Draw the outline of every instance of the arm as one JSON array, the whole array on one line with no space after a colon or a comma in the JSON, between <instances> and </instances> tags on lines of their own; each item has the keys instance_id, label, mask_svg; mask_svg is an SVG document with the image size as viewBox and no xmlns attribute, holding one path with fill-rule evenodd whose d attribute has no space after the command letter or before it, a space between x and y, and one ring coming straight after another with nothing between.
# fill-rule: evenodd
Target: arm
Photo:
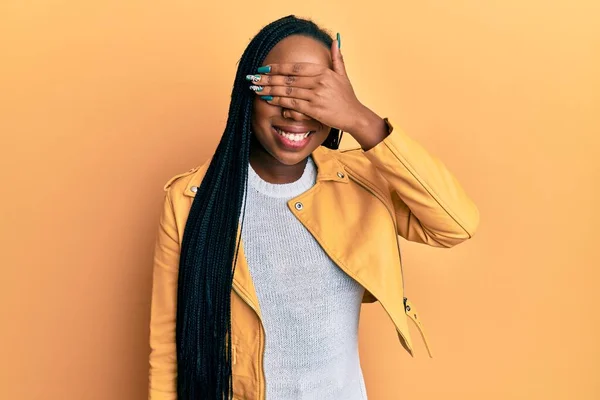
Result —
<instances>
[{"instance_id":1,"label":"arm","mask_svg":"<svg viewBox=\"0 0 600 400\"><path fill-rule=\"evenodd\" d=\"M357 99L347 74L338 41L333 41L331 49L333 69L317 64L305 63L271 64L266 68L271 79L262 79L262 75L258 75L254 85L265 85L260 94L268 94L265 99L268 103L297 111L319 121L325 125L350 133L365 150L364 154L388 182L397 218L397 233L408 240L440 247L450 247L472 237L479 222L479 211L447 168L416 142L399 130L386 131L385 122ZM291 76L299 76L303 79L287 79Z\"/></svg>"},{"instance_id":2,"label":"arm","mask_svg":"<svg viewBox=\"0 0 600 400\"><path fill-rule=\"evenodd\" d=\"M473 236L479 223L479 210L465 192L458 181L439 159L429 154L422 146L399 129L394 129L388 121L388 133L386 137L377 132L365 133L364 137L383 137L377 144L362 147L367 149L362 153L367 157L389 184L396 217L398 234L407 240L421 243L436 247L451 247ZM375 130L379 130L379 124L372 124Z\"/></svg>"},{"instance_id":3,"label":"arm","mask_svg":"<svg viewBox=\"0 0 600 400\"><path fill-rule=\"evenodd\" d=\"M166 193L164 205L161 215L154 256L150 333L150 349L149 400L173 400L177 399L176 384L177 371L175 334L177 287L180 247L177 228L169 192Z\"/></svg>"}]
</instances>

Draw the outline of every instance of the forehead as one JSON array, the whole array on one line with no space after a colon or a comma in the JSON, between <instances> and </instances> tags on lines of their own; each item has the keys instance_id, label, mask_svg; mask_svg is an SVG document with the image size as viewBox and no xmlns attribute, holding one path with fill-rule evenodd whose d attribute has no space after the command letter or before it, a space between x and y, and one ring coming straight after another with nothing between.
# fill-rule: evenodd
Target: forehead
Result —
<instances>
[{"instance_id":1,"label":"forehead","mask_svg":"<svg viewBox=\"0 0 600 400\"><path fill-rule=\"evenodd\" d=\"M314 63L328 66L332 66L330 50L321 42L309 37L298 35L291 35L280 41L268 54L263 64L285 63L304 62Z\"/></svg>"}]
</instances>

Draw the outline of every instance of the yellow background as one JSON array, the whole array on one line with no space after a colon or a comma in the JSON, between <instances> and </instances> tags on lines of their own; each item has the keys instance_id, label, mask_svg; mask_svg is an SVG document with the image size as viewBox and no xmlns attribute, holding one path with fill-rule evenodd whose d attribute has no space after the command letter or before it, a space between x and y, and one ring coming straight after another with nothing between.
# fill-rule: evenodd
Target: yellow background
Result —
<instances>
[{"instance_id":1,"label":"yellow background","mask_svg":"<svg viewBox=\"0 0 600 400\"><path fill-rule=\"evenodd\" d=\"M449 251L403 242L408 294L420 310L437 358L430 360L414 329L417 358L411 359L398 344L393 327L377 304L364 306L360 329L361 356L370 399L600 399L599 212L600 150L600 2L559 0L459 1L250 1L2 1L0 8L0 158L2 273L0 293L1 335L0 399L94 399L129 400L147 397L147 352L152 250L164 182L171 176L202 163L213 151L223 130L237 60L251 37L267 22L291 13L310 17L342 36L342 50L359 99L403 129L448 165L480 208L482 220L475 238ZM346 134L342 147L355 144Z\"/></svg>"}]
</instances>

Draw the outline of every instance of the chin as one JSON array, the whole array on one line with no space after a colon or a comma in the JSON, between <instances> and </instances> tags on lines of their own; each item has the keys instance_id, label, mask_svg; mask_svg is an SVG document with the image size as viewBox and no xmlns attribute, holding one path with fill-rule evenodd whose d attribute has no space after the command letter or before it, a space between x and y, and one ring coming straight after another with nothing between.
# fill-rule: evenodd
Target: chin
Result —
<instances>
[{"instance_id":1,"label":"chin","mask_svg":"<svg viewBox=\"0 0 600 400\"><path fill-rule=\"evenodd\" d=\"M270 152L272 156L276 159L282 164L290 166L295 165L299 163L308 157L313 151L307 152L306 151L293 153L294 152L280 152L278 151L274 153Z\"/></svg>"}]
</instances>

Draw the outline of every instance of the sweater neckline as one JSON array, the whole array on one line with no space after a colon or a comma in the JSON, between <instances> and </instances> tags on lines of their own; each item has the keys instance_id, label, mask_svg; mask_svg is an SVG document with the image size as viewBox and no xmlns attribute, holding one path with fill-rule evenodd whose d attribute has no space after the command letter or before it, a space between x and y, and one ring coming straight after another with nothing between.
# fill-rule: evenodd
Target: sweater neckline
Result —
<instances>
[{"instance_id":1,"label":"sweater neckline","mask_svg":"<svg viewBox=\"0 0 600 400\"><path fill-rule=\"evenodd\" d=\"M281 184L270 183L262 179L251 166L249 163L248 176L248 184L257 191L269 197L283 198L286 197L294 197L303 193L314 185L316 178L316 165L309 154L302 176L299 179L293 182Z\"/></svg>"}]
</instances>

